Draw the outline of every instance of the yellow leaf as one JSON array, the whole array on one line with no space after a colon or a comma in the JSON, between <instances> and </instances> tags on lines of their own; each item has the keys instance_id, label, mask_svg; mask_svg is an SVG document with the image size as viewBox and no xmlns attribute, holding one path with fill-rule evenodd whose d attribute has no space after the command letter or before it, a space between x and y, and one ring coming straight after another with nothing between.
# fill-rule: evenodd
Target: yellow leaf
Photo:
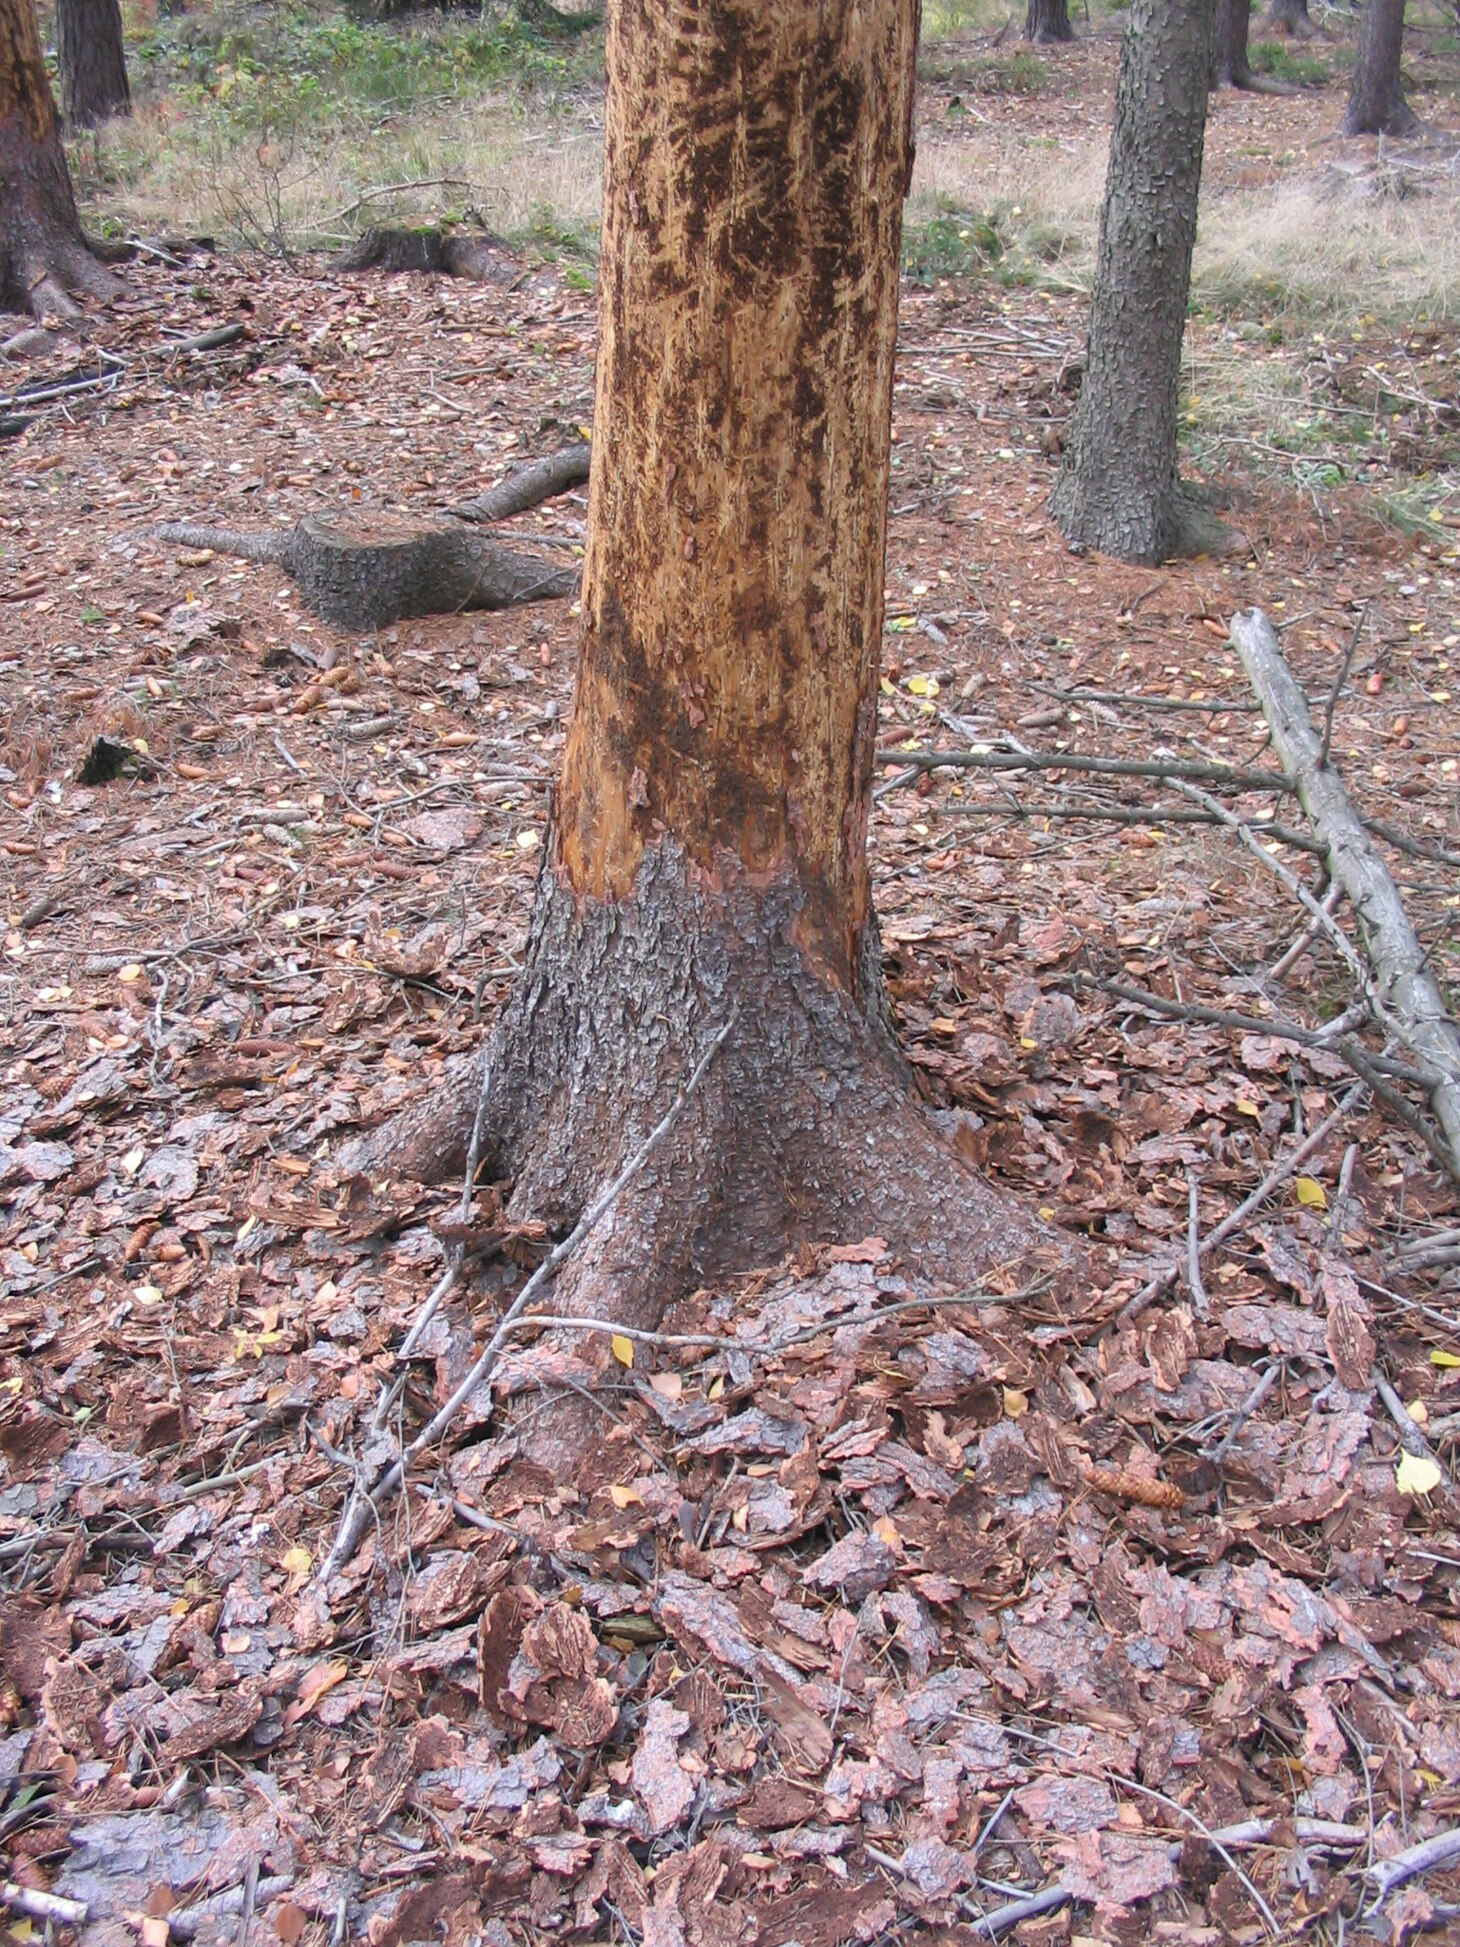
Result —
<instances>
[{"instance_id":1,"label":"yellow leaf","mask_svg":"<svg viewBox=\"0 0 1460 1947\"><path fill-rule=\"evenodd\" d=\"M889 1517L883 1516L873 1524L872 1533L890 1547L901 1546L901 1534Z\"/></svg>"},{"instance_id":2,"label":"yellow leaf","mask_svg":"<svg viewBox=\"0 0 1460 1947\"><path fill-rule=\"evenodd\" d=\"M144 1283L135 1287L133 1295L139 1303L145 1306L156 1305L162 1301L163 1294L160 1288L150 1283Z\"/></svg>"},{"instance_id":3,"label":"yellow leaf","mask_svg":"<svg viewBox=\"0 0 1460 1947\"><path fill-rule=\"evenodd\" d=\"M1295 1191L1299 1203L1307 1207L1322 1209L1327 1209L1327 1197L1323 1186L1313 1177L1301 1175L1295 1179Z\"/></svg>"},{"instance_id":4,"label":"yellow leaf","mask_svg":"<svg viewBox=\"0 0 1460 1947\"><path fill-rule=\"evenodd\" d=\"M1029 1400L1027 1394L1020 1390L1004 1386L1003 1391L1003 1400L1005 1412L1009 1418L1018 1418L1028 1410Z\"/></svg>"},{"instance_id":5,"label":"yellow leaf","mask_svg":"<svg viewBox=\"0 0 1460 1947\"><path fill-rule=\"evenodd\" d=\"M885 675L880 678L879 686L881 694L888 696L892 696L896 694L895 686Z\"/></svg>"},{"instance_id":6,"label":"yellow leaf","mask_svg":"<svg viewBox=\"0 0 1460 1947\"><path fill-rule=\"evenodd\" d=\"M309 1549L301 1545L295 1545L286 1551L282 1558L281 1566L291 1575L306 1575L313 1565L313 1556Z\"/></svg>"},{"instance_id":7,"label":"yellow leaf","mask_svg":"<svg viewBox=\"0 0 1460 1947\"><path fill-rule=\"evenodd\" d=\"M1430 1458L1404 1452L1400 1458L1396 1472L1396 1486L1401 1493L1419 1496L1428 1494L1441 1484L1443 1475L1438 1465Z\"/></svg>"},{"instance_id":8,"label":"yellow leaf","mask_svg":"<svg viewBox=\"0 0 1460 1947\"><path fill-rule=\"evenodd\" d=\"M1259 1105L1250 1099L1238 1098L1235 1104L1237 1110L1245 1115L1256 1118L1260 1118L1261 1112Z\"/></svg>"},{"instance_id":9,"label":"yellow leaf","mask_svg":"<svg viewBox=\"0 0 1460 1947\"><path fill-rule=\"evenodd\" d=\"M742 1533L747 1530L749 1509L747 1504L743 1504L734 1511L731 1520L731 1524L734 1529Z\"/></svg>"},{"instance_id":10,"label":"yellow leaf","mask_svg":"<svg viewBox=\"0 0 1460 1947\"><path fill-rule=\"evenodd\" d=\"M709 1388L707 1396L710 1401L716 1401L723 1395L725 1388L725 1381L723 1375L715 1377Z\"/></svg>"},{"instance_id":11,"label":"yellow leaf","mask_svg":"<svg viewBox=\"0 0 1460 1947\"><path fill-rule=\"evenodd\" d=\"M118 970L117 978L120 984L133 984L143 978L146 969L139 963L130 963Z\"/></svg>"},{"instance_id":12,"label":"yellow leaf","mask_svg":"<svg viewBox=\"0 0 1460 1947\"><path fill-rule=\"evenodd\" d=\"M1026 1036L1021 1036L1019 1044L1023 1049L1030 1050L1036 1049L1039 1045L1038 1041L1034 1038Z\"/></svg>"},{"instance_id":13,"label":"yellow leaf","mask_svg":"<svg viewBox=\"0 0 1460 1947\"><path fill-rule=\"evenodd\" d=\"M660 1372L651 1376L649 1382L652 1389L660 1396L671 1401L678 1401L683 1395L683 1376L676 1372Z\"/></svg>"},{"instance_id":14,"label":"yellow leaf","mask_svg":"<svg viewBox=\"0 0 1460 1947\"><path fill-rule=\"evenodd\" d=\"M617 1509L623 1510L634 1504L643 1505L643 1497L636 1488L626 1484L612 1483L609 1487L610 1498Z\"/></svg>"},{"instance_id":15,"label":"yellow leaf","mask_svg":"<svg viewBox=\"0 0 1460 1947\"><path fill-rule=\"evenodd\" d=\"M626 1368L632 1368L634 1361L634 1348L632 1340L620 1334L614 1334L611 1339L611 1351L616 1360Z\"/></svg>"},{"instance_id":16,"label":"yellow leaf","mask_svg":"<svg viewBox=\"0 0 1460 1947\"><path fill-rule=\"evenodd\" d=\"M907 687L909 693L915 696L925 696L929 694L929 679L923 675L915 675L908 678Z\"/></svg>"},{"instance_id":17,"label":"yellow leaf","mask_svg":"<svg viewBox=\"0 0 1460 1947\"><path fill-rule=\"evenodd\" d=\"M1447 1369L1460 1368L1460 1355L1439 1349L1433 1349L1429 1355L1431 1364L1437 1367Z\"/></svg>"}]
</instances>

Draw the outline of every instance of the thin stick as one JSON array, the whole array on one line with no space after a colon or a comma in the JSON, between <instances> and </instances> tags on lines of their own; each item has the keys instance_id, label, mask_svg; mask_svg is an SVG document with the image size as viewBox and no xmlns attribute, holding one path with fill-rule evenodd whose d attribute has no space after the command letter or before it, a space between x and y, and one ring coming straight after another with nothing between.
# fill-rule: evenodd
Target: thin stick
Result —
<instances>
[{"instance_id":1,"label":"thin stick","mask_svg":"<svg viewBox=\"0 0 1460 1947\"><path fill-rule=\"evenodd\" d=\"M1265 1367L1257 1383L1232 1415L1227 1432L1215 1449L1207 1455L1214 1467L1220 1467L1237 1440L1242 1429L1261 1405L1283 1369L1281 1361L1275 1361Z\"/></svg>"},{"instance_id":2,"label":"thin stick","mask_svg":"<svg viewBox=\"0 0 1460 1947\"><path fill-rule=\"evenodd\" d=\"M1112 1772L1108 1774L1112 1782L1162 1805L1189 1821L1198 1833L1211 1845L1238 1879L1274 1937L1280 1936L1282 1930L1275 1915L1258 1888L1244 1872L1220 1837L1186 1806L1164 1793Z\"/></svg>"},{"instance_id":3,"label":"thin stick","mask_svg":"<svg viewBox=\"0 0 1460 1947\"><path fill-rule=\"evenodd\" d=\"M667 1112L616 1177L589 1207L568 1237L557 1244L527 1282L503 1316L483 1352L435 1416L366 1494L356 1489L348 1503L336 1540L320 1573L321 1586L352 1557L380 1505L400 1486L410 1465L443 1434L463 1404L490 1374L516 1322L539 1292L637 1176L676 1123L734 1024L733 1011L710 1041L687 1082L681 1086Z\"/></svg>"},{"instance_id":4,"label":"thin stick","mask_svg":"<svg viewBox=\"0 0 1460 1947\"><path fill-rule=\"evenodd\" d=\"M1364 1875L1375 1883L1375 1904L1381 1903L1396 1887L1426 1872L1450 1866L1460 1857L1460 1828L1454 1828L1366 1868Z\"/></svg>"},{"instance_id":5,"label":"thin stick","mask_svg":"<svg viewBox=\"0 0 1460 1947\"><path fill-rule=\"evenodd\" d=\"M48 1892L7 1881L0 1885L0 1904L10 1910L62 1926L81 1927L89 1917L89 1908L85 1902L67 1898Z\"/></svg>"},{"instance_id":6,"label":"thin stick","mask_svg":"<svg viewBox=\"0 0 1460 1947\"><path fill-rule=\"evenodd\" d=\"M1320 770L1327 767L1330 753L1335 711L1369 614L1369 604L1366 603L1360 613L1354 628L1348 648L1329 696L1325 711L1323 732L1317 762Z\"/></svg>"},{"instance_id":7,"label":"thin stick","mask_svg":"<svg viewBox=\"0 0 1460 1947\"><path fill-rule=\"evenodd\" d=\"M1111 980L1075 975L1076 983L1089 985L1131 1005L1141 1007L1158 1016L1259 1034L1347 1057L1354 1045L1348 1037L1330 1038L1325 1030L1311 1030L1284 1018L1266 1019L1232 1010L1209 1007L1199 1003L1176 1002L1158 994ZM1432 1085L1433 1073L1363 1049L1363 1055L1373 1069L1419 1086Z\"/></svg>"},{"instance_id":8,"label":"thin stick","mask_svg":"<svg viewBox=\"0 0 1460 1947\"><path fill-rule=\"evenodd\" d=\"M1198 1317L1205 1317L1209 1309L1209 1303L1200 1268L1200 1229L1199 1186L1195 1172L1187 1167L1188 1186L1187 1277L1195 1312Z\"/></svg>"},{"instance_id":9,"label":"thin stick","mask_svg":"<svg viewBox=\"0 0 1460 1947\"><path fill-rule=\"evenodd\" d=\"M1453 1492L1453 1483L1431 1444L1408 1411L1397 1392L1386 1378L1376 1370L1373 1376L1373 1382L1386 1409L1397 1430L1401 1447L1410 1455L1430 1461L1439 1471L1446 1488Z\"/></svg>"},{"instance_id":10,"label":"thin stick","mask_svg":"<svg viewBox=\"0 0 1460 1947\"><path fill-rule=\"evenodd\" d=\"M1276 1163L1253 1192L1204 1239L1200 1247L1201 1255L1206 1257L1245 1223L1248 1217L1318 1149L1344 1117L1358 1103L1368 1086L1365 1082L1356 1082L1324 1121L1311 1130L1307 1137L1290 1155ZM1133 1296L1116 1315L1116 1324L1130 1323L1176 1283L1180 1268L1173 1263Z\"/></svg>"},{"instance_id":11,"label":"thin stick","mask_svg":"<svg viewBox=\"0 0 1460 1947\"><path fill-rule=\"evenodd\" d=\"M1078 806L1065 803L940 804L937 809L942 816L1027 818L1038 817L1054 820L1085 820L1110 822L1129 826L1157 825L1215 825L1221 821L1199 810L1175 807L1166 809L1125 806ZM1315 855L1326 854L1326 848L1318 839L1287 827L1263 822L1254 827L1288 847ZM911 768L877 786L873 796L879 798L915 779L921 772Z\"/></svg>"},{"instance_id":12,"label":"thin stick","mask_svg":"<svg viewBox=\"0 0 1460 1947\"><path fill-rule=\"evenodd\" d=\"M1310 917L1300 932L1265 977L1270 980L1281 980L1307 951L1320 929L1320 921ZM1334 880L1321 902L1325 911L1332 915L1342 897L1342 887Z\"/></svg>"},{"instance_id":13,"label":"thin stick","mask_svg":"<svg viewBox=\"0 0 1460 1947\"><path fill-rule=\"evenodd\" d=\"M1217 783L1229 789L1293 794L1296 788L1282 773L1173 759L1127 760L1063 753L992 751L910 751L891 749L876 752L876 763L930 771L942 768L1008 770L1059 770L1108 776L1143 777Z\"/></svg>"}]
</instances>

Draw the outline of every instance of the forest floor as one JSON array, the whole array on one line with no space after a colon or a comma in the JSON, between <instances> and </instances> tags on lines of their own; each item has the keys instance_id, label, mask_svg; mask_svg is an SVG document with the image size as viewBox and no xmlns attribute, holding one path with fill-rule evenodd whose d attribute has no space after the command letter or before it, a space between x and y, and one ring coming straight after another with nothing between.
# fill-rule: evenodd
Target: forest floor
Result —
<instances>
[{"instance_id":1,"label":"forest floor","mask_svg":"<svg viewBox=\"0 0 1460 1947\"><path fill-rule=\"evenodd\" d=\"M1349 976L1323 941L1275 977L1302 911L1227 830L1179 821L1191 801L1132 776L883 769L872 842L889 980L904 1041L933 1106L961 1111L961 1143L995 1180L1090 1240L1110 1279L1081 1306L914 1289L877 1240L847 1240L683 1305L670 1323L724 1345L634 1349L584 1478L553 1479L521 1457L479 1394L346 1569L319 1583L353 1471L389 1456L451 1390L541 1242L505 1233L399 1368L395 1349L440 1271L459 1192L334 1185L332 1151L480 1041L520 956L573 674L571 605L406 622L361 641L309 618L280 571L159 545L158 520L273 526L344 504L427 512L574 438L590 421L594 300L559 266L515 258L498 286L208 256L139 264L85 336L13 364L14 380L109 374L55 402L8 452L0 493L0 892L5 909L0 1137L0 1833L16 1940L66 1924L38 1893L86 1903L86 1940L643 1941L647 1946L985 1940L978 1918L1042 1894L1020 1941L1456 1938L1460 1851L1427 1873L1410 1850L1460 1826L1460 1520L1448 1479L1418 1493L1377 1382L1387 1382L1452 1467L1460 1421L1457 1196L1409 1125L1364 1097L1338 1057L1260 1031L1278 1014L1320 1027L1350 1002ZM1269 333L1198 319L1195 357L1229 343L1331 417L1364 414L1367 475L1317 481L1233 447L1218 474L1235 552L1148 572L1070 555L1043 513L1084 318L1078 297L973 273L906 288L889 542L884 741L902 748L1274 764L1226 630L1234 611L1260 604L1319 711L1352 648L1332 745L1353 798L1411 841L1388 855L1440 978L1460 980L1456 327ZM1311 99L1221 99L1210 167L1275 173L1321 122ZM1330 1118L1329 1134L1190 1282L1122 1325L1120 1305L1186 1252L1192 1185L1201 1237ZM570 498L514 523L565 559L584 515ZM1106 983L1252 1017L1237 1028L1159 1017ZM1249 823L1301 820L1267 787L1227 799ZM121 775L77 781L99 738L125 748ZM947 138L953 80L931 85L927 148ZM244 335L207 353L168 345L237 322ZM1372 144L1334 152L1373 180ZM1050 817L1083 806L1152 821Z\"/></svg>"}]
</instances>

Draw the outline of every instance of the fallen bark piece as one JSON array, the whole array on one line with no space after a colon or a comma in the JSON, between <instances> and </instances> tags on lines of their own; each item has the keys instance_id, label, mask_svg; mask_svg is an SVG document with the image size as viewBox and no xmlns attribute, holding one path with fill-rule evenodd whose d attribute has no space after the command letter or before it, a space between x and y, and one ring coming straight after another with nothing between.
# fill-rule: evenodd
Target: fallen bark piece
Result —
<instances>
[{"instance_id":1,"label":"fallen bark piece","mask_svg":"<svg viewBox=\"0 0 1460 1947\"><path fill-rule=\"evenodd\" d=\"M1460 1027L1451 1019L1389 871L1373 845L1333 766L1323 761L1323 747L1304 698L1265 616L1257 609L1233 619L1231 633L1272 732L1275 747L1305 811L1327 847L1329 869L1356 913L1383 1007L1393 1027L1432 1071L1431 1100L1453 1173L1460 1179Z\"/></svg>"},{"instance_id":2,"label":"fallen bark piece","mask_svg":"<svg viewBox=\"0 0 1460 1947\"><path fill-rule=\"evenodd\" d=\"M451 507L448 511L455 518L476 523L494 522L531 509L589 479L591 448L586 439L531 462L481 495Z\"/></svg>"},{"instance_id":3,"label":"fallen bark piece","mask_svg":"<svg viewBox=\"0 0 1460 1947\"><path fill-rule=\"evenodd\" d=\"M279 534L258 534L186 523L170 523L152 530L157 538L184 547L216 551L282 566L297 582L310 611L347 629L370 630L400 618L477 609L498 609L524 602L570 595L577 586L576 574L443 522L428 522L375 511L311 516Z\"/></svg>"}]
</instances>

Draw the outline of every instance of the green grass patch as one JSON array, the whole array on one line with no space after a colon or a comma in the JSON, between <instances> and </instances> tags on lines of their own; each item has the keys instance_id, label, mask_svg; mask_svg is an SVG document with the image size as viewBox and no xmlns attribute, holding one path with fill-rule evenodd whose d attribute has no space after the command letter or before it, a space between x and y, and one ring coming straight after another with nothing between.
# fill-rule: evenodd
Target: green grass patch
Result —
<instances>
[{"instance_id":1,"label":"green grass patch","mask_svg":"<svg viewBox=\"0 0 1460 1947\"><path fill-rule=\"evenodd\" d=\"M1332 65L1321 57L1284 42L1258 41L1249 48L1249 64L1257 74L1295 86L1325 86L1332 78Z\"/></svg>"},{"instance_id":2,"label":"green grass patch","mask_svg":"<svg viewBox=\"0 0 1460 1947\"><path fill-rule=\"evenodd\" d=\"M971 275L999 264L1008 248L994 213L976 214L946 198L939 198L933 214L905 227L903 241L903 266L905 274L914 282L929 286L939 279Z\"/></svg>"}]
</instances>

